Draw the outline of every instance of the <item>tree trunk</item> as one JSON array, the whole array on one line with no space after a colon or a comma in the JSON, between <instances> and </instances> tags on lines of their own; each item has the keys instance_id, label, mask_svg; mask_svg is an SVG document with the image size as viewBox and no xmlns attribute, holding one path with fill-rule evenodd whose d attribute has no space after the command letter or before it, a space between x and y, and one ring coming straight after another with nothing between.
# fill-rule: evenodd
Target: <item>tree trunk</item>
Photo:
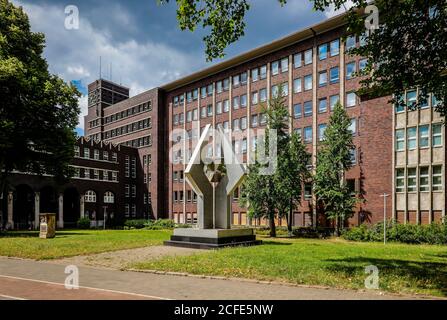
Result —
<instances>
[{"instance_id":1,"label":"tree trunk","mask_svg":"<svg viewBox=\"0 0 447 320\"><path fill-rule=\"evenodd\" d=\"M338 237L339 237L339 218L338 214L336 214L335 225L335 236Z\"/></svg>"},{"instance_id":2,"label":"tree trunk","mask_svg":"<svg viewBox=\"0 0 447 320\"><path fill-rule=\"evenodd\" d=\"M292 237L293 235L293 229L292 225L293 221L293 210L292 201L291 199L289 208L288 219L287 224L289 237Z\"/></svg>"},{"instance_id":3,"label":"tree trunk","mask_svg":"<svg viewBox=\"0 0 447 320\"><path fill-rule=\"evenodd\" d=\"M270 237L271 237L275 238L276 236L276 228L274 214L273 215L271 214L269 219L270 221Z\"/></svg>"}]
</instances>

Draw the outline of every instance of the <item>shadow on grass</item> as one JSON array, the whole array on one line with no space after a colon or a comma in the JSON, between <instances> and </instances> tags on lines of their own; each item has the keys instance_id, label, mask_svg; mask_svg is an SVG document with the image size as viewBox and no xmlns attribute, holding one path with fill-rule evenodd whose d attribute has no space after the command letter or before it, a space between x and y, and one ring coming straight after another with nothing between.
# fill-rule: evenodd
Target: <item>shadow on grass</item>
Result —
<instances>
[{"instance_id":1,"label":"shadow on grass","mask_svg":"<svg viewBox=\"0 0 447 320\"><path fill-rule=\"evenodd\" d=\"M325 268L334 273L343 273L346 277L351 277L359 272L363 275L366 266L373 265L379 269L379 276L384 277L391 278L395 277L405 279L414 284L417 289L438 290L443 296L447 296L447 263L443 262L429 262L393 259L384 259L372 258L354 257L356 258L330 259L325 260L329 265Z\"/></svg>"},{"instance_id":2,"label":"shadow on grass","mask_svg":"<svg viewBox=\"0 0 447 320\"><path fill-rule=\"evenodd\" d=\"M261 239L262 240L262 244L265 245L280 245L278 246L285 245L292 245L292 243L288 242L282 242L269 240Z\"/></svg>"}]
</instances>

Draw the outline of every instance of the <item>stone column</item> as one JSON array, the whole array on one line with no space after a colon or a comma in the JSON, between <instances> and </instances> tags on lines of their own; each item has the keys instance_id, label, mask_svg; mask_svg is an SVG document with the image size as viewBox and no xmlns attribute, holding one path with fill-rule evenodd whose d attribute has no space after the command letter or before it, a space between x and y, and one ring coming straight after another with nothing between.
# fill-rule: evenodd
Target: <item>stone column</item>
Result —
<instances>
[{"instance_id":1,"label":"stone column","mask_svg":"<svg viewBox=\"0 0 447 320\"><path fill-rule=\"evenodd\" d=\"M13 192L8 192L7 203L7 207L8 221L6 227L8 229L14 229L13 212Z\"/></svg>"},{"instance_id":2,"label":"stone column","mask_svg":"<svg viewBox=\"0 0 447 320\"><path fill-rule=\"evenodd\" d=\"M35 202L34 206L35 212L34 229L37 230L39 229L40 223L40 216L39 218L40 212L40 192L35 192Z\"/></svg>"},{"instance_id":3,"label":"stone column","mask_svg":"<svg viewBox=\"0 0 447 320\"><path fill-rule=\"evenodd\" d=\"M59 215L58 223L57 225L59 229L63 229L64 227L64 219L63 212L64 200L64 196L61 192L61 194L59 194L59 204L58 208L59 212L58 211Z\"/></svg>"},{"instance_id":4,"label":"stone column","mask_svg":"<svg viewBox=\"0 0 447 320\"><path fill-rule=\"evenodd\" d=\"M84 218L84 214L85 208L84 203L85 205L84 199L84 195L81 195L80 198L80 218Z\"/></svg>"}]
</instances>

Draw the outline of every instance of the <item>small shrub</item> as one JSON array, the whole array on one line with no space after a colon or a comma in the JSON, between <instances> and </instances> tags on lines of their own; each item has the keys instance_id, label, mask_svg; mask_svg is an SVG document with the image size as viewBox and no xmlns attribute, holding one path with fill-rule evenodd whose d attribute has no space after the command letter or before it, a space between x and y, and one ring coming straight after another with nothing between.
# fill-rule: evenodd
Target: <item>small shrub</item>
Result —
<instances>
[{"instance_id":1,"label":"small shrub","mask_svg":"<svg viewBox=\"0 0 447 320\"><path fill-rule=\"evenodd\" d=\"M143 219L138 219L140 220L126 220L124 223L124 225L125 229L127 226L127 230L132 229L143 229L148 221Z\"/></svg>"},{"instance_id":2,"label":"small shrub","mask_svg":"<svg viewBox=\"0 0 447 320\"><path fill-rule=\"evenodd\" d=\"M80 218L77 222L77 227L80 229L87 230L85 229L90 229L91 225L91 222L89 218L85 217L84 218Z\"/></svg>"},{"instance_id":3,"label":"small shrub","mask_svg":"<svg viewBox=\"0 0 447 320\"><path fill-rule=\"evenodd\" d=\"M387 222L386 230L387 234L387 241L398 242L410 244L436 244L440 245L447 244L447 225L445 224L416 225L412 224L402 224ZM362 225L348 230L342 234L342 237L348 240L355 241L369 241L373 242L383 241L383 223L379 223L372 226Z\"/></svg>"}]
</instances>

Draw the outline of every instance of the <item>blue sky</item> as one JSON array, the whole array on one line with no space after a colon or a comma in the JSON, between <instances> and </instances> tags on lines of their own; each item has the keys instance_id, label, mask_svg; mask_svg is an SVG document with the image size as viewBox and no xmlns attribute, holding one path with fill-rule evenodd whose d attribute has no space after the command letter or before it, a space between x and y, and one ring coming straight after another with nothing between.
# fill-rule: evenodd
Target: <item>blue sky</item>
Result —
<instances>
[{"instance_id":1,"label":"blue sky","mask_svg":"<svg viewBox=\"0 0 447 320\"><path fill-rule=\"evenodd\" d=\"M11 0L17 5L22 5L29 16L33 31L45 32L46 44L45 55L50 66L50 71L61 76L64 80L74 82L86 95L86 85L99 77L99 57L102 56L103 65L102 72L103 78L110 78L109 65L113 63L112 80L130 87L132 95L163 84L207 66L202 39L204 31L200 28L193 33L179 30L176 18L176 5L174 0L166 5L158 6L155 0L69 0ZM246 18L247 25L246 34L239 42L229 47L226 52L228 58L323 20L335 13L331 9L324 13L313 11L310 0L289 0L287 5L282 9L277 0L251 0L251 9ZM79 8L80 24L79 30L66 30L64 24L66 15L64 11L67 5L74 5ZM87 99L85 95L80 99L81 113L78 133L83 134L83 116L87 111Z\"/></svg>"}]
</instances>

